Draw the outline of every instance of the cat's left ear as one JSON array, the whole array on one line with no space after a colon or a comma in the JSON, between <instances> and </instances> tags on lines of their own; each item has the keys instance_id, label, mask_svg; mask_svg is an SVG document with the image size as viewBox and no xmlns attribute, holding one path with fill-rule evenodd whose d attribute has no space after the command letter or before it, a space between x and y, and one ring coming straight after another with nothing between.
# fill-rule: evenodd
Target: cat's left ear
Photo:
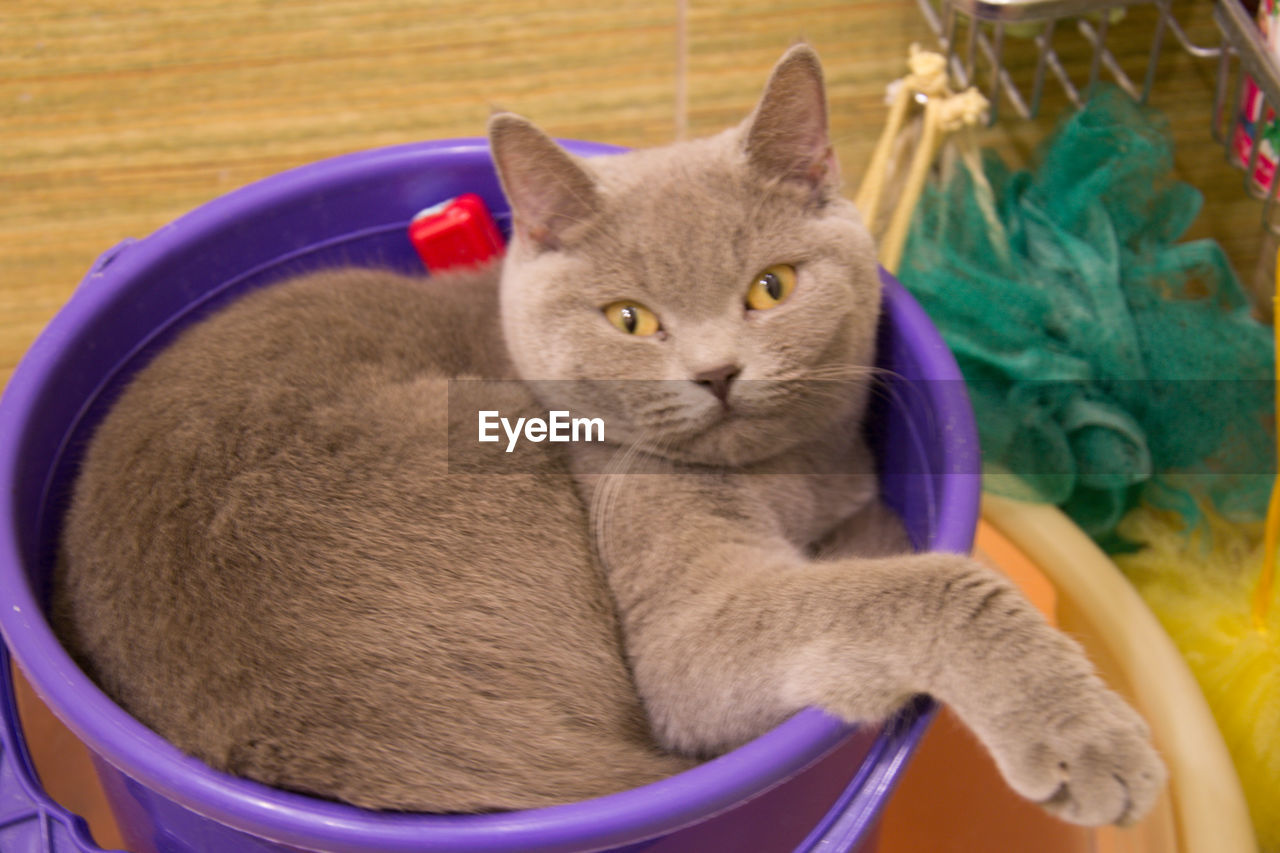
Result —
<instances>
[{"instance_id":1,"label":"cat's left ear","mask_svg":"<svg viewBox=\"0 0 1280 853\"><path fill-rule=\"evenodd\" d=\"M790 49L776 65L758 105L746 123L743 144L750 165L767 178L798 182L808 187L821 203L837 195L839 187L838 166L829 140L827 107L822 68L816 53L809 45L799 44Z\"/></svg>"},{"instance_id":2,"label":"cat's left ear","mask_svg":"<svg viewBox=\"0 0 1280 853\"><path fill-rule=\"evenodd\" d=\"M511 206L515 228L521 237L540 250L559 249L589 227L600 210L600 199L595 178L584 165L562 148L550 137L527 120L511 113L498 113L490 118L489 133L491 152L505 193Z\"/></svg>"}]
</instances>

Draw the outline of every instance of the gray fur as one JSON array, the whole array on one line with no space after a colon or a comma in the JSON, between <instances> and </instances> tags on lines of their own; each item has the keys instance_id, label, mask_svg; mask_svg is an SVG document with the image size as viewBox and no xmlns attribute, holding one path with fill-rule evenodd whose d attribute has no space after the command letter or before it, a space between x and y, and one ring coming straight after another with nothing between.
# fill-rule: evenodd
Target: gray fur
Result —
<instances>
[{"instance_id":1,"label":"gray fur","mask_svg":"<svg viewBox=\"0 0 1280 853\"><path fill-rule=\"evenodd\" d=\"M669 775L690 764L655 748L620 651L614 609L589 547L584 513L558 457L545 453L538 472L502 476L446 474L446 376L505 376L511 370L497 341L495 275L411 280L375 271L339 271L268 288L191 330L139 375L96 434L78 482L55 591L54 618L64 641L101 685L134 716L211 765L275 785L378 808L449 811L542 806L599 795ZM502 383L506 399L489 401L514 414L536 408L516 384Z\"/></svg>"},{"instance_id":2,"label":"gray fur","mask_svg":"<svg viewBox=\"0 0 1280 853\"><path fill-rule=\"evenodd\" d=\"M818 58L802 45L781 60L756 111L740 126L706 139L585 162L570 155L525 120L503 113L490 122L494 154L516 221L503 270L423 282L351 270L292 281L247 298L186 335L139 376L96 435L74 498L55 594L55 616L64 640L103 687L139 718L206 762L268 782L367 805L440 811L523 807L575 799L653 780L746 741L810 704L852 720L882 719L915 692L949 702L990 750L1012 787L1068 820L1090 824L1131 821L1152 805L1164 776L1141 719L1098 680L1077 645L1046 624L1009 583L965 557L907 553L899 525L877 500L868 452L855 437L868 392L880 298L872 242L851 203L839 197ZM585 407L606 418L608 445L572 444L566 457L541 444L535 472L501 476L445 474L444 436L475 413L445 411L446 376L529 379L527 390L506 384L503 414ZM797 267L796 292L772 310L747 310L743 298L753 275L778 262ZM646 304L663 322L659 335L631 338L606 321L600 308L622 298ZM724 403L697 378L734 368Z\"/></svg>"}]
</instances>

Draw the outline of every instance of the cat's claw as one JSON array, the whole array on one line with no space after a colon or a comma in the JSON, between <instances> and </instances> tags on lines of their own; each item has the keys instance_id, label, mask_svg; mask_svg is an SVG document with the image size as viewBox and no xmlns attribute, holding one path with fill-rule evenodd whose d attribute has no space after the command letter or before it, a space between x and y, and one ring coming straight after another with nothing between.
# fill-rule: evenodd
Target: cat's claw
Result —
<instances>
[{"instance_id":1,"label":"cat's claw","mask_svg":"<svg viewBox=\"0 0 1280 853\"><path fill-rule=\"evenodd\" d=\"M1100 688L1085 703L1094 707L1062 716L1039 727L1040 737L1001 744L995 750L997 762L1012 787L1059 818L1072 823L1093 826L1110 824L1127 825L1139 820L1154 804L1167 778L1163 763L1150 743L1148 728L1139 716L1112 693Z\"/></svg>"}]
</instances>

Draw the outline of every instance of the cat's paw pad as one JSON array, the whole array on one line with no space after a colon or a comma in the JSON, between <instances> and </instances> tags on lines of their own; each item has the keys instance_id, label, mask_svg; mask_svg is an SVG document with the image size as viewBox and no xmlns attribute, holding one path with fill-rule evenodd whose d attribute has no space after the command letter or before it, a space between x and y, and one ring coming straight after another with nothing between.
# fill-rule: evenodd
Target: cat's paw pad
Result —
<instances>
[{"instance_id":1,"label":"cat's paw pad","mask_svg":"<svg viewBox=\"0 0 1280 853\"><path fill-rule=\"evenodd\" d=\"M1141 818L1154 803L1166 780L1165 767L1150 743L1148 727L1138 715L1114 695L1105 691L1088 710L1053 714L1025 738L997 750L997 761L1013 789L1065 821L1083 825L1130 824Z\"/></svg>"}]
</instances>

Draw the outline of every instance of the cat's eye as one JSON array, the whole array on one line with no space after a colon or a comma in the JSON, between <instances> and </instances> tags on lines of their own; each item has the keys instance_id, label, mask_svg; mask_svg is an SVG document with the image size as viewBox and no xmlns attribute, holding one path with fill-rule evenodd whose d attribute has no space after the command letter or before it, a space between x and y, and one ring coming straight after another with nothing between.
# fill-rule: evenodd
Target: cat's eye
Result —
<instances>
[{"instance_id":1,"label":"cat's eye","mask_svg":"<svg viewBox=\"0 0 1280 853\"><path fill-rule=\"evenodd\" d=\"M654 313L642 305L629 301L618 301L605 306L603 310L606 317L612 325L621 331L629 335L640 336L650 336L659 331L660 325L658 319Z\"/></svg>"},{"instance_id":2,"label":"cat's eye","mask_svg":"<svg viewBox=\"0 0 1280 853\"><path fill-rule=\"evenodd\" d=\"M769 267L757 274L749 287L746 297L746 304L750 309L765 310L777 306L788 298L796 286L796 272L793 266L785 264L778 264Z\"/></svg>"}]
</instances>

